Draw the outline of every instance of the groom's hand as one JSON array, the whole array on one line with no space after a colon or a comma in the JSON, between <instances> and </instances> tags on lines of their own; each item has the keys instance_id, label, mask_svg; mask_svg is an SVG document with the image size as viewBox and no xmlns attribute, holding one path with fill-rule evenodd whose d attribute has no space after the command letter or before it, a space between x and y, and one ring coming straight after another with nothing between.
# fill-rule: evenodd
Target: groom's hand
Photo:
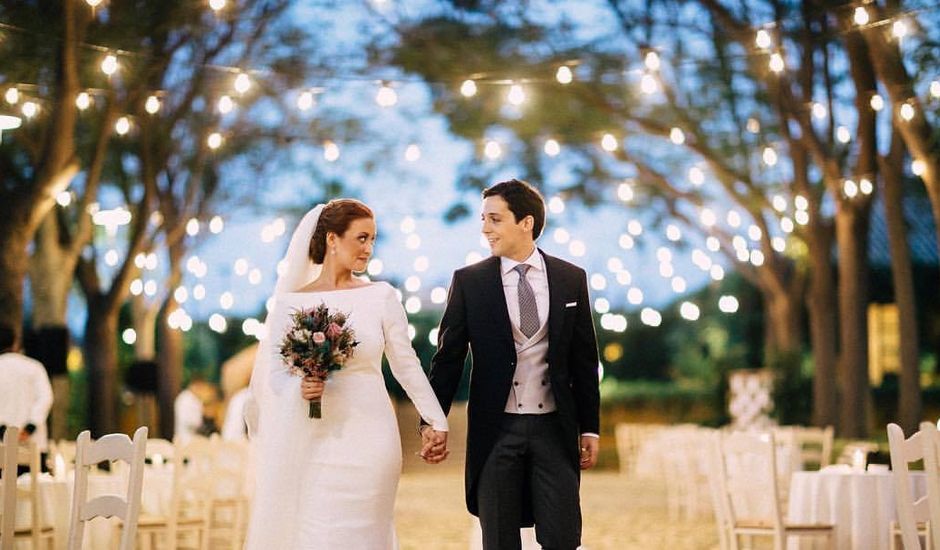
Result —
<instances>
[{"instance_id":1,"label":"groom's hand","mask_svg":"<svg viewBox=\"0 0 940 550\"><path fill-rule=\"evenodd\" d=\"M447 432L433 430L430 426L424 425L421 430L422 440L422 449L419 454L424 461L429 464L436 464L441 462L446 459L449 454L447 447Z\"/></svg>"},{"instance_id":2,"label":"groom's hand","mask_svg":"<svg viewBox=\"0 0 940 550\"><path fill-rule=\"evenodd\" d=\"M599 452L599 438L595 437L582 435L580 438L580 468L583 470L589 469L596 465Z\"/></svg>"}]
</instances>

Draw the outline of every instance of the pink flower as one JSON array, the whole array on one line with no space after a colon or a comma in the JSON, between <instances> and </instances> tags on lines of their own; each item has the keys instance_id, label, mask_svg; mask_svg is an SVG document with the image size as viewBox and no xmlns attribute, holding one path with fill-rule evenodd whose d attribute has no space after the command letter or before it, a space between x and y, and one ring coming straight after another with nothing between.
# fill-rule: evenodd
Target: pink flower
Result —
<instances>
[{"instance_id":1,"label":"pink flower","mask_svg":"<svg viewBox=\"0 0 940 550\"><path fill-rule=\"evenodd\" d=\"M314 343L318 345L324 343L326 339L326 337L324 333L319 331L313 333L312 338Z\"/></svg>"},{"instance_id":2,"label":"pink flower","mask_svg":"<svg viewBox=\"0 0 940 550\"><path fill-rule=\"evenodd\" d=\"M331 339L335 339L342 333L342 329L339 325L335 323L330 323L325 332L327 337Z\"/></svg>"}]
</instances>

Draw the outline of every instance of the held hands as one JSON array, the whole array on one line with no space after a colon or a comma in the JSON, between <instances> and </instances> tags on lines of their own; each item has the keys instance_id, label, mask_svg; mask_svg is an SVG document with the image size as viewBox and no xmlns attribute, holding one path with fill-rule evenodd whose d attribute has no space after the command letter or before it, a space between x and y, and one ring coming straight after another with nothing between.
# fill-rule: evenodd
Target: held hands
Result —
<instances>
[{"instance_id":1,"label":"held hands","mask_svg":"<svg viewBox=\"0 0 940 550\"><path fill-rule=\"evenodd\" d=\"M421 427L422 444L422 448L418 455L428 464L437 464L443 461L448 457L450 452L447 448L447 431L435 431L431 426L426 425Z\"/></svg>"},{"instance_id":2,"label":"held hands","mask_svg":"<svg viewBox=\"0 0 940 550\"><path fill-rule=\"evenodd\" d=\"M310 401L318 399L322 397L324 390L325 384L323 380L319 378L311 376L305 376L301 382L301 395L305 400Z\"/></svg>"},{"instance_id":3,"label":"held hands","mask_svg":"<svg viewBox=\"0 0 940 550\"><path fill-rule=\"evenodd\" d=\"M581 435L580 440L580 466L581 470L589 469L596 465L599 452L599 439L595 437Z\"/></svg>"}]
</instances>

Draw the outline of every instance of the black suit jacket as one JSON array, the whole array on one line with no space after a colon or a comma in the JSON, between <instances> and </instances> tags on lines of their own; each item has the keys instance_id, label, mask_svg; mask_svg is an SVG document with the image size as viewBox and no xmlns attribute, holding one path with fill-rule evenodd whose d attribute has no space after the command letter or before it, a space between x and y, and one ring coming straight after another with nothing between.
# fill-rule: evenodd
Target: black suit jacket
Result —
<instances>
[{"instance_id":1,"label":"black suit jacket","mask_svg":"<svg viewBox=\"0 0 940 550\"><path fill-rule=\"evenodd\" d=\"M474 515L478 514L476 492L479 475L499 432L516 365L516 354L500 271L500 259L495 256L456 271L451 282L446 307L439 327L438 350L431 361L430 382L444 411L448 413L462 377L468 347L472 354L468 415L468 435L465 485L467 508ZM547 362L557 408L558 432L566 451L566 458L579 468L579 435L586 432L599 433L598 356L585 270L540 251L546 267L550 298Z\"/></svg>"}]
</instances>

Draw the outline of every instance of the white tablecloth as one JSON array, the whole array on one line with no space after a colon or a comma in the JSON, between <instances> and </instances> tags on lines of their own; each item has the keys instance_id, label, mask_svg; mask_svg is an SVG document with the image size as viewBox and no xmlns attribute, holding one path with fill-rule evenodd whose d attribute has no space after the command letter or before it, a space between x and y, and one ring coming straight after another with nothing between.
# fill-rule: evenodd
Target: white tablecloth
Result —
<instances>
[{"instance_id":1,"label":"white tablecloth","mask_svg":"<svg viewBox=\"0 0 940 550\"><path fill-rule=\"evenodd\" d=\"M843 471L795 472L792 477L788 505L788 520L792 523L831 523L835 525L837 541L836 549L858 549L889 550L889 528L891 521L896 520L895 494L891 472L861 472L850 470ZM824 548L824 539L807 537L791 538L788 544L788 550L816 548ZM915 499L926 494L926 480L923 473L911 473Z\"/></svg>"},{"instance_id":2,"label":"white tablecloth","mask_svg":"<svg viewBox=\"0 0 940 550\"><path fill-rule=\"evenodd\" d=\"M41 511L44 523L53 525L56 535L56 550L64 550L68 539L69 517L72 499L72 475L67 479L56 479L48 475L42 475L39 480ZM172 466L147 467L144 474L141 505L141 513L151 515L163 515L170 509L172 489ZM114 526L120 521L115 518L96 518L86 525L83 548L90 549L111 548L111 540L115 532ZM123 475L97 474L89 476L88 499L107 494L114 494L122 497L126 496L126 481ZM28 527L31 521L29 504L24 498L17 501L16 527ZM19 547L29 548L28 541L18 542ZM18 483L29 483L28 478L24 476Z\"/></svg>"}]
</instances>

